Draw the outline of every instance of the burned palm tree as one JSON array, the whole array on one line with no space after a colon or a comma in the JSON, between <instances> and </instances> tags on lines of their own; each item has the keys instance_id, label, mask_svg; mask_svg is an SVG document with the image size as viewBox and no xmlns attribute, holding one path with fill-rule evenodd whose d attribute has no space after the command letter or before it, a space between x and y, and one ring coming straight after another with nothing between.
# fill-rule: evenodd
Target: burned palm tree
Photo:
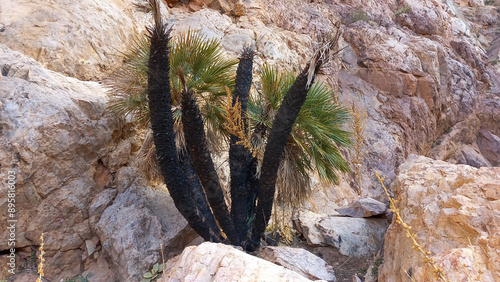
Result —
<instances>
[{"instance_id":1,"label":"burned palm tree","mask_svg":"<svg viewBox=\"0 0 500 282\"><path fill-rule=\"evenodd\" d=\"M206 240L244 246L250 251L258 247L271 214L280 165L285 155L285 149L291 144L304 147L306 153L312 153L319 148L314 144L314 134L304 139L296 138L291 134L295 123L314 83L315 77L323 64L335 54L340 33L338 27L336 34L321 46L307 65L286 90L270 123L249 123L248 112L254 53L249 47L243 50L236 73L234 89L224 107L223 116L231 126L225 126L226 132L230 135L229 152L229 164L231 175L231 208L226 204L220 182L212 160L206 129L208 125L204 121L201 109L205 104L198 101L193 94L195 90L189 83L183 68L171 69L169 42L170 32L161 20L157 0L151 0L156 23L149 30L149 54L147 66L147 96L151 127L159 165L167 187L176 206L196 232ZM326 165L319 163L314 165L324 171L325 167L344 171L348 169L336 146L329 153L333 154ZM181 111L182 131L186 144L186 150L178 150L175 140L178 133L174 129L176 109ZM336 134L328 135L322 134L322 138L331 138L330 144L347 145L347 133L339 130ZM179 95L173 95L171 76L172 71L178 75ZM173 107L177 96L181 102L180 110Z\"/></svg>"}]
</instances>

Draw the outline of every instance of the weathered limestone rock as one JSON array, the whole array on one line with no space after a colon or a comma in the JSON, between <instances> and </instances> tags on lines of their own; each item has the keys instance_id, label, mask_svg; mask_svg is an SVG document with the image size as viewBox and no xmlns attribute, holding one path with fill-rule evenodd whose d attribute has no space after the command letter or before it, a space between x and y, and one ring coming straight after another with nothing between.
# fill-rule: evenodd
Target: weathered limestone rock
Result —
<instances>
[{"instance_id":1,"label":"weathered limestone rock","mask_svg":"<svg viewBox=\"0 0 500 282\"><path fill-rule=\"evenodd\" d=\"M337 281L334 272L333 267L327 264L324 260L304 249L281 246L279 247L265 247L258 251L257 256L261 258L291 270L309 279L332 281Z\"/></svg>"},{"instance_id":2,"label":"weathered limestone rock","mask_svg":"<svg viewBox=\"0 0 500 282\"><path fill-rule=\"evenodd\" d=\"M165 272L169 281L270 281L312 281L303 277L297 273L262 259L252 256L241 251L232 246L207 242L198 246L188 247L177 257L168 261Z\"/></svg>"},{"instance_id":3,"label":"weathered limestone rock","mask_svg":"<svg viewBox=\"0 0 500 282\"><path fill-rule=\"evenodd\" d=\"M459 164L466 164L476 168L485 167L490 167L491 165L489 161L482 155L480 154L479 150L470 145L466 145L461 149L461 153L463 157L464 161L465 162L456 162Z\"/></svg>"},{"instance_id":4,"label":"weathered limestone rock","mask_svg":"<svg viewBox=\"0 0 500 282\"><path fill-rule=\"evenodd\" d=\"M483 156L494 166L500 166L500 137L491 133L490 131L484 130L480 130L478 136L477 142L480 150Z\"/></svg>"},{"instance_id":5,"label":"weathered limestone rock","mask_svg":"<svg viewBox=\"0 0 500 282\"><path fill-rule=\"evenodd\" d=\"M394 191L403 220L412 227L412 233L416 234L417 239L424 249L430 251L432 256L447 275L448 281L466 281L468 277L474 277L474 281L479 281L479 272L483 281L493 281L500 276L500 256L498 252L500 248L498 237L500 230L497 223L500 222L499 206L500 182L500 168L475 168L463 165L455 165L440 161L433 160L420 156L411 155L407 161L400 168ZM428 266L423 264L421 253L411 250L412 243L400 225L393 221L386 234L384 250L384 262L379 271L379 281L403 281L408 278L406 272L411 271L414 281L434 281L432 273Z\"/></svg>"},{"instance_id":6,"label":"weathered limestone rock","mask_svg":"<svg viewBox=\"0 0 500 282\"><path fill-rule=\"evenodd\" d=\"M140 280L142 275L149 266L157 262L161 257L160 248L162 232L162 227L160 222L146 206L145 200L138 195L136 187L131 187L122 194L118 195L113 204L104 211L101 216L99 221L95 226L95 231L100 240L103 247L106 252L110 257L117 269L121 269L119 274L122 281L136 281Z\"/></svg>"},{"instance_id":7,"label":"weathered limestone rock","mask_svg":"<svg viewBox=\"0 0 500 282\"><path fill-rule=\"evenodd\" d=\"M198 235L190 228L185 220L176 209L165 188L161 187L155 190L140 185L135 182L124 192L118 195L111 205L101 212L98 221L94 226L95 233L99 239L100 243L116 269L120 269L119 274L122 281L138 281L147 270L161 259L161 244L164 248L164 255L167 259L178 253ZM102 207L102 203L109 199L111 192L103 192L97 196L90 208L97 211L97 207Z\"/></svg>"},{"instance_id":8,"label":"weathered limestone rock","mask_svg":"<svg viewBox=\"0 0 500 282\"><path fill-rule=\"evenodd\" d=\"M350 204L346 207L336 209L339 214L345 216L360 218L376 216L377 215L381 215L386 213L387 209L385 204L376 200L369 198L362 198L356 200Z\"/></svg>"},{"instance_id":9,"label":"weathered limestone rock","mask_svg":"<svg viewBox=\"0 0 500 282\"><path fill-rule=\"evenodd\" d=\"M299 230L307 240L308 244L312 245L331 246L336 247L342 254L357 257L367 257L375 255L383 246L384 236L388 223L386 219L372 218L356 218L333 216L325 216L315 215L311 212L301 213L298 218L297 223Z\"/></svg>"},{"instance_id":10,"label":"weathered limestone rock","mask_svg":"<svg viewBox=\"0 0 500 282\"><path fill-rule=\"evenodd\" d=\"M9 0L0 2L0 23L3 27L0 37L0 43L7 45L11 49L21 52L35 59L47 68L57 72L83 80L95 80L101 78L115 67L121 60L121 56L115 50L122 50L136 32L133 21L126 12L130 4L126 1L105 1L89 0L74 2L63 1L59 0L47 2L20 2Z\"/></svg>"},{"instance_id":11,"label":"weathered limestone rock","mask_svg":"<svg viewBox=\"0 0 500 282\"><path fill-rule=\"evenodd\" d=\"M38 62L0 44L0 66L3 78L0 89L0 98L2 105L2 111L0 143L3 149L0 153L0 160L3 176L9 170L16 171L16 248L20 248L39 245L41 232L44 232L47 266L45 272L50 281L58 278L73 277L85 271L82 259L84 242L93 237L89 224L88 206L95 194L99 193L102 188L94 181L93 176L98 160L109 153L107 147L114 133L119 136L121 128L119 121L105 111L106 95L100 84L89 82L81 82L44 69ZM8 238L6 214L2 213L0 227L2 227L0 238ZM1 186L0 208L7 210L6 186ZM4 250L10 248L5 240L1 240L0 249Z\"/></svg>"}]
</instances>

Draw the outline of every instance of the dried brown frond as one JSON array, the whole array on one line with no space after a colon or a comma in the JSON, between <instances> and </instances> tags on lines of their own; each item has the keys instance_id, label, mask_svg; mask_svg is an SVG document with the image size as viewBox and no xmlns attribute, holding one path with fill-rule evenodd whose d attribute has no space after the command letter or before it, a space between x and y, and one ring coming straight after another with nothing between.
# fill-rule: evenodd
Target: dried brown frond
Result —
<instances>
[{"instance_id":1,"label":"dried brown frond","mask_svg":"<svg viewBox=\"0 0 500 282\"><path fill-rule=\"evenodd\" d=\"M275 238L279 237L279 244L286 245L291 245L297 235L297 231L292 227L292 223L291 219L294 211L282 205L274 205L272 212L272 223L267 226L266 231L271 233L271 237Z\"/></svg>"},{"instance_id":2,"label":"dried brown frond","mask_svg":"<svg viewBox=\"0 0 500 282\"><path fill-rule=\"evenodd\" d=\"M229 134L233 135L240 139L236 144L238 145L242 145L248 149L256 157L257 152L252 145L251 140L251 136L245 132L245 125L243 120L241 116L241 105L237 97L233 104L233 99L229 89L226 86L227 100L223 106L225 123L223 125Z\"/></svg>"},{"instance_id":3,"label":"dried brown frond","mask_svg":"<svg viewBox=\"0 0 500 282\"><path fill-rule=\"evenodd\" d=\"M342 51L342 49L339 49L339 41L342 34L342 30L339 21L334 24L335 33L331 34L323 34L318 37L318 42L313 56L309 64L308 76L308 80L307 87L309 87L315 76L318 72L321 67L325 64L332 60L336 55Z\"/></svg>"},{"instance_id":4,"label":"dried brown frond","mask_svg":"<svg viewBox=\"0 0 500 282\"><path fill-rule=\"evenodd\" d=\"M160 4L159 0L150 0L149 2L152 10L155 24L156 30L161 30L162 26L161 13Z\"/></svg>"},{"instance_id":5,"label":"dried brown frond","mask_svg":"<svg viewBox=\"0 0 500 282\"><path fill-rule=\"evenodd\" d=\"M357 179L358 189L358 193L361 197L362 193L362 188L361 169L362 161L365 155L364 149L365 145L365 131L367 115L366 111L360 108L359 103L359 96L358 101L352 105L352 118L349 122L349 127L353 135L354 143L353 149L354 155L351 162L355 168Z\"/></svg>"},{"instance_id":6,"label":"dried brown frond","mask_svg":"<svg viewBox=\"0 0 500 282\"><path fill-rule=\"evenodd\" d=\"M153 138L152 130L149 129L141 146L138 153L136 158L137 166L141 172L145 175L147 180L151 183L156 183L161 181L162 174L159 166L157 160Z\"/></svg>"},{"instance_id":7,"label":"dried brown frond","mask_svg":"<svg viewBox=\"0 0 500 282\"><path fill-rule=\"evenodd\" d=\"M393 212L396 217L396 223L400 224L404 229L406 233L407 237L411 239L413 244L412 249L422 254L424 258L424 263L428 264L431 268L431 270L436 279L439 279L443 281L448 281L445 274L444 270L437 266L436 262L431 256L431 251L425 251L422 247L418 242L416 238L416 234L411 232L412 227L403 221L399 210L396 206L396 202L390 195L388 191L383 182L383 178L379 176L378 172L376 170L376 176L379 180L386 194L386 195L390 202L390 211Z\"/></svg>"},{"instance_id":8,"label":"dried brown frond","mask_svg":"<svg viewBox=\"0 0 500 282\"><path fill-rule=\"evenodd\" d=\"M295 209L301 207L304 202L304 200L310 197L311 192L310 179L309 175L305 174L297 173L298 169L294 166L298 165L294 161L292 155L300 153L299 148L291 144L289 144L284 150L281 163L278 172L276 191L276 198L275 203L283 207L283 209Z\"/></svg>"}]
</instances>

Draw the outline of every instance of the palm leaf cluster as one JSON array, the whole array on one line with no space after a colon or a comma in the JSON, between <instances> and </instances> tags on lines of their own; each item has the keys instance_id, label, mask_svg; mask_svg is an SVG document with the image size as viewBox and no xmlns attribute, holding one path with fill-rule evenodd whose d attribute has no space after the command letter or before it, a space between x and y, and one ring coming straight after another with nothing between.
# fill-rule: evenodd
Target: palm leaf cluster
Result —
<instances>
[{"instance_id":1,"label":"palm leaf cluster","mask_svg":"<svg viewBox=\"0 0 500 282\"><path fill-rule=\"evenodd\" d=\"M339 146L351 146L350 133L341 129L343 125L349 118L349 110L334 101L334 93L327 85L321 82L317 82L311 86L306 101L302 107L285 148L279 169L276 195L277 203L297 207L310 195L310 175L315 169L321 180L328 183L338 183L337 172L349 172L349 167L339 151ZM286 73L281 73L273 67L266 65L261 70L261 88L258 94L251 97L248 107L248 116L253 128L266 128L265 132L270 129L276 113L280 106L284 96L293 84L296 75L290 72Z\"/></svg>"},{"instance_id":2,"label":"palm leaf cluster","mask_svg":"<svg viewBox=\"0 0 500 282\"><path fill-rule=\"evenodd\" d=\"M183 146L180 104L181 83L179 79L180 71L186 79L187 86L193 93L199 102L212 146L216 148L220 148L222 138L221 134L226 135L223 128L224 118L222 107L223 99L226 94L225 87L234 87L235 67L239 60L225 58L220 42L216 39L208 40L197 32L189 31L171 40L170 53L170 78L172 90L172 107L177 135L177 142L179 146ZM123 55L123 66L115 71L104 83L110 90L110 100L107 107L119 116L131 116L141 128L148 128L150 121L150 115L147 103L147 85L149 50L149 42L146 36L142 36L133 40Z\"/></svg>"}]
</instances>

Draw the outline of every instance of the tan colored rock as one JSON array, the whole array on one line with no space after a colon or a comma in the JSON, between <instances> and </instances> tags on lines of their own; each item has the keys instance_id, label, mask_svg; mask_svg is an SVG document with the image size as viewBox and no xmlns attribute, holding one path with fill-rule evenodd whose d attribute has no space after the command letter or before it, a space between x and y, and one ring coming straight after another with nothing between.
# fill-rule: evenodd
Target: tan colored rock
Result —
<instances>
[{"instance_id":1,"label":"tan colored rock","mask_svg":"<svg viewBox=\"0 0 500 282\"><path fill-rule=\"evenodd\" d=\"M104 1L88 0L76 2L57 1L43 2L19 2L8 0L0 2L0 22L5 30L0 33L0 43L7 45L11 49L21 52L35 59L51 70L83 80L94 80L99 79L114 68L121 61L121 57L117 50L123 50L126 44L136 32L132 19L127 15L128 3L123 1Z\"/></svg>"},{"instance_id":2,"label":"tan colored rock","mask_svg":"<svg viewBox=\"0 0 500 282\"><path fill-rule=\"evenodd\" d=\"M243 5L241 0L210 0L208 1L204 1L208 3L208 7L217 10L221 11L221 12L229 14L233 16L244 16L245 14L245 10L244 5Z\"/></svg>"},{"instance_id":3,"label":"tan colored rock","mask_svg":"<svg viewBox=\"0 0 500 282\"><path fill-rule=\"evenodd\" d=\"M132 146L129 140L123 140L113 148L110 150L112 151L110 155L106 157L103 161L106 168L108 168L111 173L115 172L120 168L124 166L129 162L132 151Z\"/></svg>"},{"instance_id":4,"label":"tan colored rock","mask_svg":"<svg viewBox=\"0 0 500 282\"><path fill-rule=\"evenodd\" d=\"M222 39L225 33L225 31L231 24L231 20L227 15L222 15L218 12L214 10L210 9L204 9L194 13L190 14L177 22L172 31L172 36L178 36L181 34L186 34L188 30L197 31L208 39L214 39L212 38Z\"/></svg>"},{"instance_id":5,"label":"tan colored rock","mask_svg":"<svg viewBox=\"0 0 500 282\"><path fill-rule=\"evenodd\" d=\"M231 246L206 242L198 246L188 247L177 257L168 261L165 272L169 281L267 281L271 282L276 281L312 281L303 277L297 273L267 261L250 255Z\"/></svg>"},{"instance_id":6,"label":"tan colored rock","mask_svg":"<svg viewBox=\"0 0 500 282\"><path fill-rule=\"evenodd\" d=\"M329 265L322 259L306 250L299 248L295 248L283 246L278 247L265 247L259 250L257 256L261 258L291 270L309 279L332 281L337 281L334 272L333 267Z\"/></svg>"},{"instance_id":7,"label":"tan colored rock","mask_svg":"<svg viewBox=\"0 0 500 282\"><path fill-rule=\"evenodd\" d=\"M443 268L449 281L464 281L469 277L474 277L474 281L479 281L479 272L483 281L495 281L496 277L500 277L500 256L497 251L500 247L498 237L500 230L496 223L500 221L499 202L496 198L500 190L500 168L485 168L477 169L469 166L455 165L418 156L411 155L407 161L401 166L394 191L403 220L412 227L412 233L415 233L418 241L426 251L430 251L438 266ZM411 271L414 281L435 281L429 267L423 264L421 254L411 249L412 243L400 225L393 222L387 231L384 249L384 263L379 270L379 281L403 281L408 278L406 272Z\"/></svg>"}]
</instances>

